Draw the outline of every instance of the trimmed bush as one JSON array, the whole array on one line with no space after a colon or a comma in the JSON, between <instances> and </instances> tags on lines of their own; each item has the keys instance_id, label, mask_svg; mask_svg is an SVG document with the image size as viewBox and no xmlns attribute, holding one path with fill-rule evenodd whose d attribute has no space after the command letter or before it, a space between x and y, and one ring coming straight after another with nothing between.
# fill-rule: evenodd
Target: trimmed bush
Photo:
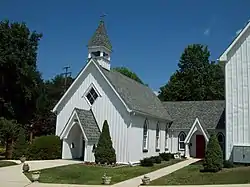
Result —
<instances>
[{"instance_id":1,"label":"trimmed bush","mask_svg":"<svg viewBox=\"0 0 250 187\"><path fill-rule=\"evenodd\" d=\"M216 136L213 133L210 138L208 143L207 148L205 155L203 166L204 167L204 171L212 172L216 172L222 169L223 165L223 154L220 146Z\"/></svg>"},{"instance_id":2,"label":"trimmed bush","mask_svg":"<svg viewBox=\"0 0 250 187\"><path fill-rule=\"evenodd\" d=\"M224 168L233 168L234 166L233 162L228 160L224 160L223 165Z\"/></svg>"},{"instance_id":3,"label":"trimmed bush","mask_svg":"<svg viewBox=\"0 0 250 187\"><path fill-rule=\"evenodd\" d=\"M159 164L160 164L162 160L160 156L152 156L151 159L152 159L154 163Z\"/></svg>"},{"instance_id":4,"label":"trimmed bush","mask_svg":"<svg viewBox=\"0 0 250 187\"><path fill-rule=\"evenodd\" d=\"M32 145L31 143L28 149L26 158L27 157L30 160L40 160L57 159L61 158L61 150L62 144L60 139L58 136L50 135L48 136L44 136L38 137L34 139Z\"/></svg>"},{"instance_id":5,"label":"trimmed bush","mask_svg":"<svg viewBox=\"0 0 250 187\"><path fill-rule=\"evenodd\" d=\"M154 164L154 159L153 161L152 157L148 158L145 158L141 160L140 161L140 165L146 167L152 167Z\"/></svg>"},{"instance_id":6,"label":"trimmed bush","mask_svg":"<svg viewBox=\"0 0 250 187\"><path fill-rule=\"evenodd\" d=\"M23 155L26 156L28 145L29 145L27 141L26 140L25 131L22 127L19 132L18 137L14 145L13 153L12 154L12 158L15 159L19 160Z\"/></svg>"},{"instance_id":7,"label":"trimmed bush","mask_svg":"<svg viewBox=\"0 0 250 187\"><path fill-rule=\"evenodd\" d=\"M116 163L116 155L114 147L113 149L112 141L110 135L109 127L107 121L105 120L103 125L102 132L99 139L97 146L95 149L95 162L97 163L106 164L104 163L111 164Z\"/></svg>"},{"instance_id":8,"label":"trimmed bush","mask_svg":"<svg viewBox=\"0 0 250 187\"><path fill-rule=\"evenodd\" d=\"M161 160L168 161L171 159L173 159L173 155L170 153L160 153L159 156L163 159Z\"/></svg>"}]
</instances>

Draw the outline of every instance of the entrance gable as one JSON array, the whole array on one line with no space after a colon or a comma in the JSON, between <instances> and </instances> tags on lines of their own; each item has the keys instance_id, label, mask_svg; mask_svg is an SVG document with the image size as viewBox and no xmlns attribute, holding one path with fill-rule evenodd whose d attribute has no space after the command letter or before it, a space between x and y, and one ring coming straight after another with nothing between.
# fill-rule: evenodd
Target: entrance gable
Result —
<instances>
[{"instance_id":1,"label":"entrance gable","mask_svg":"<svg viewBox=\"0 0 250 187\"><path fill-rule=\"evenodd\" d=\"M190 143L190 141L194 133L198 130L201 132L204 137L207 143L209 140L209 136L206 130L201 124L198 118L196 118L190 130L189 131L187 136L184 142L186 144Z\"/></svg>"},{"instance_id":2,"label":"entrance gable","mask_svg":"<svg viewBox=\"0 0 250 187\"><path fill-rule=\"evenodd\" d=\"M80 122L80 120L78 116L76 111L74 110L71 115L62 132L59 137L61 138L59 139L67 139L68 136L71 130L74 126L75 125L79 125L79 126L81 130L85 140L87 141L88 140L82 126Z\"/></svg>"}]
</instances>

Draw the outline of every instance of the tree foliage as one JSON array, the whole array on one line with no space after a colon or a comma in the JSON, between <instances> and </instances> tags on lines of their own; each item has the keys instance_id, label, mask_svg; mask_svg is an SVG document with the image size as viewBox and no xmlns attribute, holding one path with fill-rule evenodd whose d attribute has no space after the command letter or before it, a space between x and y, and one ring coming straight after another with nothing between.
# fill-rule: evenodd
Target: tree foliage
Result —
<instances>
[{"instance_id":1,"label":"tree foliage","mask_svg":"<svg viewBox=\"0 0 250 187\"><path fill-rule=\"evenodd\" d=\"M57 159L61 158L61 151L62 143L59 137L58 136L50 135L48 136L42 136L35 138L32 144L28 147L27 156L28 159L36 160L40 160Z\"/></svg>"},{"instance_id":2,"label":"tree foliage","mask_svg":"<svg viewBox=\"0 0 250 187\"><path fill-rule=\"evenodd\" d=\"M223 154L220 146L216 136L213 133L210 138L208 143L207 148L205 155L203 166L204 166L204 171L215 172L216 172L222 169L223 165Z\"/></svg>"},{"instance_id":3,"label":"tree foliage","mask_svg":"<svg viewBox=\"0 0 250 187\"><path fill-rule=\"evenodd\" d=\"M24 155L26 155L28 146L29 145L26 139L26 134L24 129L22 128L20 128L17 139L14 145L12 157L12 159L16 159L18 160Z\"/></svg>"},{"instance_id":4,"label":"tree foliage","mask_svg":"<svg viewBox=\"0 0 250 187\"><path fill-rule=\"evenodd\" d=\"M115 150L113 147L111 138L108 124L106 120L105 119L103 126L101 134L98 142L97 147L95 150L95 162L98 163L105 164L105 163L109 164L116 163L116 157Z\"/></svg>"},{"instance_id":5,"label":"tree foliage","mask_svg":"<svg viewBox=\"0 0 250 187\"><path fill-rule=\"evenodd\" d=\"M207 47L199 44L188 45L185 49L182 55L178 64L178 69L170 78L170 79L166 85L160 88L160 92L158 97L163 101L180 101L187 100L185 101L198 100L224 100L224 74L223 70L224 68L223 64L218 64L214 62L209 62L210 53Z\"/></svg>"},{"instance_id":6,"label":"tree foliage","mask_svg":"<svg viewBox=\"0 0 250 187\"><path fill-rule=\"evenodd\" d=\"M36 102L36 113L35 113L31 122L33 126L33 132L35 136L47 135L56 133L55 132L56 122L56 118L55 114L51 112L51 111L56 104L62 96L67 88L71 85L73 81L73 77L67 77L66 86L65 88L65 79L66 78L61 75L57 75L52 79L44 82L44 83L40 88L40 94Z\"/></svg>"},{"instance_id":7,"label":"tree foliage","mask_svg":"<svg viewBox=\"0 0 250 187\"><path fill-rule=\"evenodd\" d=\"M117 67L112 69L114 69L114 70L119 72L124 75L142 84L144 84L142 80L135 74L137 73L132 72L132 71L125 67Z\"/></svg>"},{"instance_id":8,"label":"tree foliage","mask_svg":"<svg viewBox=\"0 0 250 187\"><path fill-rule=\"evenodd\" d=\"M16 23L18 22L11 23L8 21L1 21L0 24L0 116L3 116L8 119L16 119L18 123L25 124L32 118L32 115L35 110L35 102L38 95L38 85L42 82L40 73L37 70L36 62L38 43L42 35L35 32L31 32L27 26L23 23Z\"/></svg>"},{"instance_id":9,"label":"tree foliage","mask_svg":"<svg viewBox=\"0 0 250 187\"><path fill-rule=\"evenodd\" d=\"M17 137L20 129L20 124L19 124L14 120L9 120L5 118L1 117L0 120L0 139L4 142L6 142L6 153L5 157L8 159L12 158L13 144Z\"/></svg>"}]
</instances>

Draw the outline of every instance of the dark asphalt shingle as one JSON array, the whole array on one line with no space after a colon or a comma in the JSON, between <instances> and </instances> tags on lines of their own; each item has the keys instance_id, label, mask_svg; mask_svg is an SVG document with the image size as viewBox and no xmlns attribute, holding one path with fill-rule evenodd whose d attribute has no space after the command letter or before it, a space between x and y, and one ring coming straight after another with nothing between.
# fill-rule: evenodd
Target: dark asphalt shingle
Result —
<instances>
[{"instance_id":1,"label":"dark asphalt shingle","mask_svg":"<svg viewBox=\"0 0 250 187\"><path fill-rule=\"evenodd\" d=\"M107 33L104 23L105 22L101 20L94 34L91 38L88 43L88 47L104 46L105 47L110 50L112 50L112 46L108 36Z\"/></svg>"},{"instance_id":2,"label":"dark asphalt shingle","mask_svg":"<svg viewBox=\"0 0 250 187\"><path fill-rule=\"evenodd\" d=\"M109 71L101 67L98 63L99 62L95 62L100 68L101 70L110 82L121 97L131 110L144 113L164 120L171 121L171 117L167 111L164 107L162 103L155 94L150 88L114 70Z\"/></svg>"},{"instance_id":3,"label":"dark asphalt shingle","mask_svg":"<svg viewBox=\"0 0 250 187\"><path fill-rule=\"evenodd\" d=\"M94 142L98 143L97 142L100 136L100 130L93 114L91 110L86 110L75 108L75 110L79 118L81 124L83 128L85 134L86 134L88 141Z\"/></svg>"},{"instance_id":4,"label":"dark asphalt shingle","mask_svg":"<svg viewBox=\"0 0 250 187\"><path fill-rule=\"evenodd\" d=\"M173 122L171 128L176 129L190 129L192 126L196 118L198 118L202 126L207 129L224 129L225 127L225 101L217 100L213 100L215 101L185 101L167 102L163 102L164 105L167 110L172 118Z\"/></svg>"}]
</instances>

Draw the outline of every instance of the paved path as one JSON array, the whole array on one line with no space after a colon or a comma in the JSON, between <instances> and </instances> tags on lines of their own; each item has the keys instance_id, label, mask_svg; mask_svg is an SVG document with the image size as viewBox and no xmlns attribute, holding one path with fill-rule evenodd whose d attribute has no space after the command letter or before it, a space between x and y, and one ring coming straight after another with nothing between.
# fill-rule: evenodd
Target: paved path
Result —
<instances>
[{"instance_id":1,"label":"paved path","mask_svg":"<svg viewBox=\"0 0 250 187\"><path fill-rule=\"evenodd\" d=\"M31 183L27 178L22 172L22 164L13 166L5 167L1 167L0 170L0 186L7 187L23 187L28 185ZM30 171L35 170L37 170L49 168L66 165L78 163L82 163L81 161L63 160L46 160L42 161L27 161L30 167ZM15 161L13 162L20 163L20 161L19 161Z\"/></svg>"},{"instance_id":2,"label":"paved path","mask_svg":"<svg viewBox=\"0 0 250 187\"><path fill-rule=\"evenodd\" d=\"M0 186L7 187L103 187L104 185L83 185L63 184L55 184L35 183L31 183L22 172L22 164L19 165L0 168ZM200 159L189 159L179 163L169 166L147 174L152 181L163 176L167 175L188 165L198 161ZM26 161L30 166L31 170L38 170L48 168L72 164L81 163L81 161L63 160L48 160L44 161ZM111 186L105 185L106 187L138 187L141 183L141 179L144 175L118 183ZM207 187L250 187L250 184L242 184L240 185L236 184L234 185L193 185L177 186L180 187L196 187L200 186ZM175 186L165 186L167 187L177 187ZM16 161L14 162L20 163L20 161ZM157 186L159 187L164 187L164 186Z\"/></svg>"},{"instance_id":3,"label":"paved path","mask_svg":"<svg viewBox=\"0 0 250 187\"><path fill-rule=\"evenodd\" d=\"M201 159L195 159L191 158L191 159L186 160L173 165L171 165L167 167L154 171L150 173L146 174L146 176L150 177L151 180L154 180L161 177L169 174L184 167L196 162L200 160ZM140 185L141 183L141 179L144 175L140 176L138 176L138 177L127 180L113 185L115 187L136 187Z\"/></svg>"}]
</instances>

